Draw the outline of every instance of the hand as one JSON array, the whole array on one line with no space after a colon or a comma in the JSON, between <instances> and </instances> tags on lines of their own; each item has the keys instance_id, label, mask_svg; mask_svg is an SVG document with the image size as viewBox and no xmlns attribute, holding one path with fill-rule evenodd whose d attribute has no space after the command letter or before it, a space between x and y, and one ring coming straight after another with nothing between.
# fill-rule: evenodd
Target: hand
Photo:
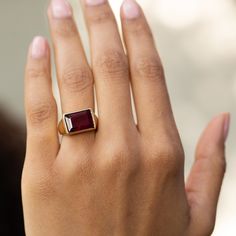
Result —
<instances>
[{"instance_id":1,"label":"hand","mask_svg":"<svg viewBox=\"0 0 236 236\"><path fill-rule=\"evenodd\" d=\"M186 185L184 181L184 154L172 112L162 67L149 26L140 7L133 0L126 0L122 7L121 15L124 39L127 52L126 56L113 14L108 3L103 0L83 0L82 4L89 32L92 67L88 64L73 17L71 7L63 0L53 0L49 8L48 13L55 54L58 82L60 91L62 110L66 113L94 107L93 81L95 82L96 96L99 114L99 127L97 131L73 136L65 136L59 143L57 127L57 109L52 90L50 73L50 50L47 41L41 37L36 37L30 47L26 69L25 95L28 136L27 141L27 151L22 180L22 187L26 235L31 236L125 235L176 236L205 236L210 235L214 227L217 203L225 169L224 146L229 126L229 114L223 114L213 119L201 137L196 153L196 159ZM130 83L133 91L138 126L134 121L131 104Z\"/></svg>"}]
</instances>

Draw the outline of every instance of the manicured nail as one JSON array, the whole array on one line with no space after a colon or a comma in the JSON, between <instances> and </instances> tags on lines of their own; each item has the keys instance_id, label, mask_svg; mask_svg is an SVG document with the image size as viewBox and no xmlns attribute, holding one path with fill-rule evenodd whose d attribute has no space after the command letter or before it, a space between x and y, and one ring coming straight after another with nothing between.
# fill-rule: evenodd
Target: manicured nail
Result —
<instances>
[{"instance_id":1,"label":"manicured nail","mask_svg":"<svg viewBox=\"0 0 236 236\"><path fill-rule=\"evenodd\" d=\"M106 0L86 0L86 4L90 6L95 6L103 4L108 1Z\"/></svg>"},{"instance_id":2,"label":"manicured nail","mask_svg":"<svg viewBox=\"0 0 236 236\"><path fill-rule=\"evenodd\" d=\"M43 37L39 36L38 36L36 37L35 37L32 43L31 52L33 58L38 59L43 58L47 53L47 42Z\"/></svg>"},{"instance_id":3,"label":"manicured nail","mask_svg":"<svg viewBox=\"0 0 236 236\"><path fill-rule=\"evenodd\" d=\"M136 1L134 0L124 0L122 7L123 9L124 16L128 19L134 19L140 16L140 9Z\"/></svg>"},{"instance_id":4,"label":"manicured nail","mask_svg":"<svg viewBox=\"0 0 236 236\"><path fill-rule=\"evenodd\" d=\"M67 18L72 16L72 10L71 6L67 0L52 0L51 5L52 9L52 13L55 18Z\"/></svg>"},{"instance_id":5,"label":"manicured nail","mask_svg":"<svg viewBox=\"0 0 236 236\"><path fill-rule=\"evenodd\" d=\"M230 125L230 114L227 114L225 118L224 125L224 140L226 141L228 137Z\"/></svg>"}]
</instances>

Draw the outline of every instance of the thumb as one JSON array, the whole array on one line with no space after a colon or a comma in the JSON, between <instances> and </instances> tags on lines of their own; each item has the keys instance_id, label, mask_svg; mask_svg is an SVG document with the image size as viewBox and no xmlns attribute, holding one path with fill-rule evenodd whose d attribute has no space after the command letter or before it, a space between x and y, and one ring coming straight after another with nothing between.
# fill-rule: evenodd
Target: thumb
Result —
<instances>
[{"instance_id":1,"label":"thumb","mask_svg":"<svg viewBox=\"0 0 236 236\"><path fill-rule=\"evenodd\" d=\"M189 231L189 235L204 236L210 235L214 229L217 205L221 187L226 167L225 154L225 142L228 136L230 121L230 114L225 113L218 116L211 121L203 133L199 141L196 152L195 162L193 166L186 185L186 191L191 211L191 221Z\"/></svg>"}]
</instances>

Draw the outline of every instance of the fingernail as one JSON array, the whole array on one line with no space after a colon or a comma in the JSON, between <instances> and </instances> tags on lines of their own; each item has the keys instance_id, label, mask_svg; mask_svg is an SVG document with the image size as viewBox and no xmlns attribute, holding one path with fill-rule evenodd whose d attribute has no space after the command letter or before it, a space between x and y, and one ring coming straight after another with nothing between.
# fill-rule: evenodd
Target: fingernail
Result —
<instances>
[{"instance_id":1,"label":"fingernail","mask_svg":"<svg viewBox=\"0 0 236 236\"><path fill-rule=\"evenodd\" d=\"M128 19L134 19L140 16L140 9L138 5L135 0L124 0L122 7L123 9L124 16Z\"/></svg>"},{"instance_id":2,"label":"fingernail","mask_svg":"<svg viewBox=\"0 0 236 236\"><path fill-rule=\"evenodd\" d=\"M103 4L108 0L86 0L86 4L90 6L95 6Z\"/></svg>"},{"instance_id":3,"label":"fingernail","mask_svg":"<svg viewBox=\"0 0 236 236\"><path fill-rule=\"evenodd\" d=\"M43 37L39 36L38 36L36 37L35 37L32 43L31 53L33 58L38 59L43 58L47 53L47 42Z\"/></svg>"},{"instance_id":4,"label":"fingernail","mask_svg":"<svg viewBox=\"0 0 236 236\"><path fill-rule=\"evenodd\" d=\"M230 125L230 114L227 114L225 118L224 125L224 140L226 141L228 137Z\"/></svg>"},{"instance_id":5,"label":"fingernail","mask_svg":"<svg viewBox=\"0 0 236 236\"><path fill-rule=\"evenodd\" d=\"M67 18L72 16L72 10L71 6L68 1L64 0L52 0L51 5L52 9L52 13L55 18Z\"/></svg>"}]
</instances>

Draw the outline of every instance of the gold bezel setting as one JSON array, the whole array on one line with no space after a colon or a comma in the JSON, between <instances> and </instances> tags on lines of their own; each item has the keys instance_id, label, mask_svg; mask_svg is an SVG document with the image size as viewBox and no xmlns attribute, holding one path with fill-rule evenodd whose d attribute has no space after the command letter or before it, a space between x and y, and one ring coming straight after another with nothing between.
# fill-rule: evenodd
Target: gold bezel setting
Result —
<instances>
[{"instance_id":1,"label":"gold bezel setting","mask_svg":"<svg viewBox=\"0 0 236 236\"><path fill-rule=\"evenodd\" d=\"M84 109L82 110L69 113L64 113L63 115L62 122L64 127L65 135L72 135L79 134L96 130L97 128L97 120L98 120L93 110L94 109L89 108L88 109ZM83 113L84 112L89 112L90 116L91 115L92 120L91 127L92 125L94 126L90 128L77 131L69 131L68 122L65 120L68 119L67 116L77 116L81 113ZM72 126L73 128L73 123ZM88 114L87 115L88 117ZM88 123L89 125L89 122Z\"/></svg>"}]
</instances>

